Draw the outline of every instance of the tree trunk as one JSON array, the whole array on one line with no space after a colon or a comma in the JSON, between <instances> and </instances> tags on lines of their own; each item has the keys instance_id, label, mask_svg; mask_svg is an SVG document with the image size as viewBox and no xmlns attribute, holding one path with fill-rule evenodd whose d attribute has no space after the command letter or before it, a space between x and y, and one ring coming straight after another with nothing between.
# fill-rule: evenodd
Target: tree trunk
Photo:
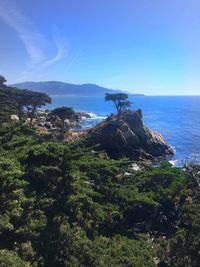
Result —
<instances>
[{"instance_id":1,"label":"tree trunk","mask_svg":"<svg viewBox=\"0 0 200 267\"><path fill-rule=\"evenodd\" d=\"M36 105L33 105L32 111L30 115L30 121L32 124L33 119L35 115L36 109Z\"/></svg>"},{"instance_id":2,"label":"tree trunk","mask_svg":"<svg viewBox=\"0 0 200 267\"><path fill-rule=\"evenodd\" d=\"M121 107L119 105L117 108L117 120L121 119L120 118L121 112Z\"/></svg>"},{"instance_id":3,"label":"tree trunk","mask_svg":"<svg viewBox=\"0 0 200 267\"><path fill-rule=\"evenodd\" d=\"M18 112L19 120L22 120L23 114L23 105L19 104L18 109L19 114Z\"/></svg>"}]
</instances>

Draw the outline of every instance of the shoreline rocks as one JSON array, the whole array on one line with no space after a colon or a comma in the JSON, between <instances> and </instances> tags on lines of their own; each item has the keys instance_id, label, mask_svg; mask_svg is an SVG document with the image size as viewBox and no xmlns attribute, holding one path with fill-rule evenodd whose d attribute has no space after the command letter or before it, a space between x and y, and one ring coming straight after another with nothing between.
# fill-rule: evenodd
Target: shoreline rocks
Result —
<instances>
[{"instance_id":1,"label":"shoreline rocks","mask_svg":"<svg viewBox=\"0 0 200 267\"><path fill-rule=\"evenodd\" d=\"M61 128L61 121L59 117L51 114L51 110L47 110L43 111L44 110L39 110L36 115L36 116L33 120L33 122L38 131L38 132L51 133L59 133ZM70 121L66 120L66 126L70 129L78 128L81 132L82 130L82 128L80 124L81 121L86 118L91 118L91 117L88 113L82 112L77 112L76 115L76 119L72 122L68 122Z\"/></svg>"}]
</instances>

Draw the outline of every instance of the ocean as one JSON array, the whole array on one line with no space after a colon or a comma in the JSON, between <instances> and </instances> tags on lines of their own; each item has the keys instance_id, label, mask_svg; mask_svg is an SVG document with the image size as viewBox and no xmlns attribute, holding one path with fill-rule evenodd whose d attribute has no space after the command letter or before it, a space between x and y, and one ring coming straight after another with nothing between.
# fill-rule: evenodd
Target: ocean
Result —
<instances>
[{"instance_id":1,"label":"ocean","mask_svg":"<svg viewBox=\"0 0 200 267\"><path fill-rule=\"evenodd\" d=\"M132 108L135 109L141 108L143 113L143 119L145 124L152 129L162 134L165 139L176 151L175 155L170 159L172 163L178 166L190 161L200 163L200 96L130 96L129 100L133 102ZM52 104L47 107L51 109L60 106L68 106L73 107L75 111L80 111L90 113L92 119L87 119L83 120L82 125L85 129L93 126L105 118L106 116L115 111L114 107L111 102L105 102L103 97L63 96L52 96Z\"/></svg>"}]
</instances>

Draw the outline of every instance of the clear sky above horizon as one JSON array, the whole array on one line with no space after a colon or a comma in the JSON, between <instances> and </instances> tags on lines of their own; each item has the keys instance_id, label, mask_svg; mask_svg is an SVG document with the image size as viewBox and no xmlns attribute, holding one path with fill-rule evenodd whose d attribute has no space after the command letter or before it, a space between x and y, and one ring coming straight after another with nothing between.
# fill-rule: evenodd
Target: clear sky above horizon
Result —
<instances>
[{"instance_id":1,"label":"clear sky above horizon","mask_svg":"<svg viewBox=\"0 0 200 267\"><path fill-rule=\"evenodd\" d=\"M169 0L165 1L155 0L61 0L54 1L46 0L39 1L35 0L0 0L0 30L1 34L0 51L0 73L6 77L9 83L28 81L42 81L55 80L77 84L86 83L94 83L105 87L152 95L200 95L200 0Z\"/></svg>"}]
</instances>

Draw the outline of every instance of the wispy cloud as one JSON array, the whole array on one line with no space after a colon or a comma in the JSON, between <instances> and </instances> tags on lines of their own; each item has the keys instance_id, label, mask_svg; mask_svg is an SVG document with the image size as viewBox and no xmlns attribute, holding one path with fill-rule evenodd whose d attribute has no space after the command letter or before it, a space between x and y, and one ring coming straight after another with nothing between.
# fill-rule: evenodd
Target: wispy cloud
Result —
<instances>
[{"instance_id":1,"label":"wispy cloud","mask_svg":"<svg viewBox=\"0 0 200 267\"><path fill-rule=\"evenodd\" d=\"M68 72L77 60L81 54L82 52L82 50L79 50L72 59L71 62L70 61L67 67L67 70Z\"/></svg>"},{"instance_id":2,"label":"wispy cloud","mask_svg":"<svg viewBox=\"0 0 200 267\"><path fill-rule=\"evenodd\" d=\"M47 67L51 65L64 58L68 51L68 42L65 38L61 38L58 33L57 27L53 27L52 40L53 48L57 50L53 56L49 56L47 53L49 47L49 43L45 37L37 28L31 20L20 10L16 8L11 7L1 3L0 8L0 18L15 31L18 37L22 42L29 57L29 68L23 73L27 76L29 72L34 71L34 68L42 68Z\"/></svg>"},{"instance_id":3,"label":"wispy cloud","mask_svg":"<svg viewBox=\"0 0 200 267\"><path fill-rule=\"evenodd\" d=\"M38 32L34 25L33 24L21 11L17 9L13 9L1 4L0 9L0 16L4 21L6 23L16 32L19 38L22 42L23 43L28 54L33 64L37 64L45 59L44 49L46 45L46 41L42 34Z\"/></svg>"},{"instance_id":4,"label":"wispy cloud","mask_svg":"<svg viewBox=\"0 0 200 267\"><path fill-rule=\"evenodd\" d=\"M54 24L53 29L53 39L55 46L57 50L57 51L56 55L49 59L48 59L42 63L42 67L46 67L62 59L66 56L67 56L69 48L69 44L67 39L64 36L64 39L60 33L59 34L59 30Z\"/></svg>"}]
</instances>

